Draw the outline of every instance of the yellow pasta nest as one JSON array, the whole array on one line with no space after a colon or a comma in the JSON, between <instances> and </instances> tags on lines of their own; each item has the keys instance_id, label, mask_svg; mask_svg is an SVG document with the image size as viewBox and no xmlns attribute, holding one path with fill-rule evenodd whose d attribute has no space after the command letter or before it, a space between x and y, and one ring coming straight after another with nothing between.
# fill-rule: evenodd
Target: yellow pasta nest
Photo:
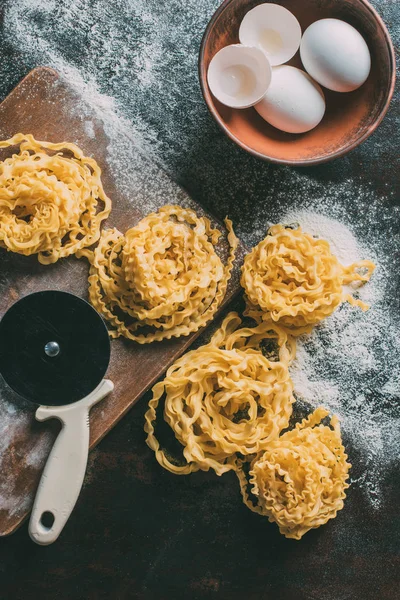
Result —
<instances>
[{"instance_id":1,"label":"yellow pasta nest","mask_svg":"<svg viewBox=\"0 0 400 600\"><path fill-rule=\"evenodd\" d=\"M122 336L143 344L186 335L199 329L212 319L224 298L233 263L238 242L230 221L226 219L230 249L225 268L215 249L221 234L218 230L212 228L208 218L200 218L191 210L175 206L166 206L147 216L124 235L115 229L104 231L98 245L93 251L82 251L78 256L86 256L91 264L89 279L89 295L92 304L112 326L111 337Z\"/></svg>"},{"instance_id":2,"label":"yellow pasta nest","mask_svg":"<svg viewBox=\"0 0 400 600\"><path fill-rule=\"evenodd\" d=\"M247 475L242 467L238 472L244 503L253 511L268 517L270 522L276 522L281 533L288 538L299 539L309 530L324 524L330 519L335 518L338 510L343 509L343 501L346 496L348 473L350 466L342 444L339 425L336 417L331 417L331 427L320 424L321 420L330 413L320 406L309 418L302 421L292 430L285 433L254 458Z\"/></svg>"},{"instance_id":3,"label":"yellow pasta nest","mask_svg":"<svg viewBox=\"0 0 400 600\"><path fill-rule=\"evenodd\" d=\"M376 265L367 260L358 262L346 267L342 266L331 252L327 241L315 238L302 232L301 228L295 229L285 228L282 224L270 227L268 234L246 257L242 268L241 285L245 289L247 305L246 315L253 317L257 322L270 319L289 329L296 335L311 331L313 326L334 312L337 307L345 300L366 310L369 306L349 295L344 295L343 286L353 282L366 283L370 278Z\"/></svg>"},{"instance_id":4,"label":"yellow pasta nest","mask_svg":"<svg viewBox=\"0 0 400 600\"><path fill-rule=\"evenodd\" d=\"M157 460L163 467L176 474L187 474L194 471L214 469L218 475L235 468L236 453L247 456L259 451L276 438L288 424L294 400L288 366L295 350L285 332L275 325L271 327L263 324L255 328L239 328L241 320L236 313L230 313L208 344L190 352L179 359L168 371L164 380L154 386L152 399L145 417L145 430L148 434L147 443L155 452ZM157 410L161 400L164 404L164 418L183 449L184 464L177 464L161 446L157 436ZM275 341L278 349L277 361L268 360L261 351L263 340Z\"/></svg>"},{"instance_id":5,"label":"yellow pasta nest","mask_svg":"<svg viewBox=\"0 0 400 600\"><path fill-rule=\"evenodd\" d=\"M105 194L101 181L101 171L95 160L84 156L82 152L76 145L69 143L53 143L36 141L32 135L17 134L11 139L0 142L0 149L19 145L19 151L0 163L0 247L27 256L37 253L39 262L46 264L54 263L59 259L75 253L80 249L91 245L99 239L101 222L108 217L111 209L111 201Z\"/></svg>"}]
</instances>

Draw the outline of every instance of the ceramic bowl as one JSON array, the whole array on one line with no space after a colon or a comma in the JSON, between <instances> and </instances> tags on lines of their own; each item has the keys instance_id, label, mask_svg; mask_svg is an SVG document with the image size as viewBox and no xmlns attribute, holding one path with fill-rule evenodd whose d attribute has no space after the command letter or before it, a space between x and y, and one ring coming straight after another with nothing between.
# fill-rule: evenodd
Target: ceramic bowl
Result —
<instances>
[{"instance_id":1,"label":"ceramic bowl","mask_svg":"<svg viewBox=\"0 0 400 600\"><path fill-rule=\"evenodd\" d=\"M258 157L275 163L298 166L309 166L323 163L343 155L356 147L371 135L381 122L388 109L395 85L395 60L393 46L388 32L381 18L366 0L348 0L339 2L335 0L286 0L274 1L291 11L299 21L303 32L314 21L326 18L336 18L348 22L359 31L367 43L371 54L371 69L368 79L358 90L348 93L332 92L324 88L327 107L324 118L316 128L304 134L290 134L282 132L269 125L259 116L254 108L242 109L229 108L217 101L210 92L207 81L207 70L212 57L224 46L239 42L238 32L241 21L247 12L262 2L258 0L225 0L210 20L202 40L199 58L199 77L204 98L213 117L225 133L243 149ZM302 68L298 52L288 64Z\"/></svg>"}]
</instances>

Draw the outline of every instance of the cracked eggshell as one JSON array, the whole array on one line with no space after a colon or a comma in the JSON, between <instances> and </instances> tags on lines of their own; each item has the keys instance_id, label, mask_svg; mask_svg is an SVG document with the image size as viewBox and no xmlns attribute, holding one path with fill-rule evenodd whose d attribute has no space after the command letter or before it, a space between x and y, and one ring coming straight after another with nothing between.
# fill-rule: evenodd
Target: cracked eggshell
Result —
<instances>
[{"instance_id":1,"label":"cracked eggshell","mask_svg":"<svg viewBox=\"0 0 400 600\"><path fill-rule=\"evenodd\" d=\"M221 103L233 108L247 108L255 105L264 95L268 89L271 79L271 67L265 55L260 49L253 47L247 47L240 44L234 44L222 48L211 60L207 74L208 84L212 93Z\"/></svg>"},{"instance_id":2,"label":"cracked eggshell","mask_svg":"<svg viewBox=\"0 0 400 600\"><path fill-rule=\"evenodd\" d=\"M259 48L265 53L269 61L272 66L280 65L286 62L292 58L299 48L301 40L301 28L299 23L295 16L288 10L282 6L275 4L264 3L257 6L248 12L242 20L239 30L239 39L242 44Z\"/></svg>"}]
</instances>

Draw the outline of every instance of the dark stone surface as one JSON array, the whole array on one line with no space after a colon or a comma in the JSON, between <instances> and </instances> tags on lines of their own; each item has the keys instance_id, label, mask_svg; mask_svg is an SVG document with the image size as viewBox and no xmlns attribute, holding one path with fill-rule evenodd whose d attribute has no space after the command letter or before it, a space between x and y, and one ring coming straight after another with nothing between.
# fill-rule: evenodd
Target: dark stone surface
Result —
<instances>
[{"instance_id":1,"label":"dark stone surface","mask_svg":"<svg viewBox=\"0 0 400 600\"><path fill-rule=\"evenodd\" d=\"M394 526L398 516L396 497L397 474L392 472L385 484L385 494L393 500L372 520L355 485L350 489L346 507L334 522L307 534L301 542L287 540L280 535L275 526L260 519L241 503L235 475L228 474L220 478L212 474L195 474L188 477L177 477L161 469L146 446L143 428L144 398L95 450L90 463L89 479L70 520L58 542L51 547L38 547L29 541L25 525L11 537L0 539L1 597L8 600L32 598L97 600L101 598L146 600L205 599L212 598L258 600L394 600L398 587L398 541Z\"/></svg>"},{"instance_id":2,"label":"dark stone surface","mask_svg":"<svg viewBox=\"0 0 400 600\"><path fill-rule=\"evenodd\" d=\"M100 599L175 600L219 598L228 600L392 600L398 596L399 572L398 468L387 472L382 483L385 502L381 511L372 513L356 484L350 488L345 508L334 522L307 534L301 543L284 539L275 528L242 505L235 475L196 474L179 478L162 470L145 444L142 419L147 405L145 397L92 453L87 481L76 508L58 543L46 548L35 546L28 538L26 525L9 538L0 539L0 599L96 600ZM195 63L203 29L218 4L218 0L116 0L3 0L0 7L3 16L0 43L0 95L2 99L34 65L48 64L62 70L68 66L91 78L102 92L114 97L124 115L141 130L144 148L199 200L221 217L229 212L240 235L250 244L261 239L265 222L282 207L292 207L300 196L303 203L325 202L325 212L331 207L342 210L346 221L355 221L357 232L371 234L370 209L379 216L380 206L387 223L398 217L389 208L399 203L399 104L398 93L383 124L366 143L343 159L310 170L274 167L246 155L225 138L210 118L200 95ZM399 8L393 0L374 1L395 40L399 44ZM393 297L398 295L398 267L394 268ZM396 230L398 221L391 221L391 232ZM383 216L380 234L386 234ZM151 69L142 67L150 61Z\"/></svg>"}]
</instances>

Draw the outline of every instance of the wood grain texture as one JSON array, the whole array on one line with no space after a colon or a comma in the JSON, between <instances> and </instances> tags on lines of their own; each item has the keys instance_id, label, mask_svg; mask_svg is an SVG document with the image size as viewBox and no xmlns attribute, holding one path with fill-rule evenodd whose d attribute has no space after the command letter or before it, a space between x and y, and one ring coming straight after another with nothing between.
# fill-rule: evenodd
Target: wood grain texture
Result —
<instances>
[{"instance_id":1,"label":"wood grain texture","mask_svg":"<svg viewBox=\"0 0 400 600\"><path fill-rule=\"evenodd\" d=\"M101 121L95 119L95 136L86 135L81 105L76 111L77 97L72 89L51 69L40 67L33 70L17 87L0 106L0 133L3 140L18 132L31 133L39 140L76 142L88 155L95 157L103 171L103 181L106 192L113 200L113 210L106 224L124 231L150 212L144 198L147 193L152 195L151 206L174 202L194 208L199 215L205 212L191 200L185 192L170 180L162 170L144 156L141 160L141 172L136 185L122 193L108 164L107 150L108 142ZM112 342L111 359L107 377L115 383L115 391L91 411L91 430L90 447L96 445L170 365L197 337L198 333L184 338L143 346L121 339ZM2 476L13 478L11 493L15 501L12 510L0 508L0 536L12 533L23 521L28 514L46 457L46 451L39 464L31 465L30 455L43 446L48 450L57 433L57 423L37 423L34 418L35 406L24 403L4 385L0 383L0 402L5 399L29 417L17 429L5 457ZM40 265L35 256L28 258L0 250L0 317L19 298L35 291L50 289L66 290L87 299L87 261L71 257L49 266ZM239 291L238 267L245 249L241 246L222 309ZM222 258L227 256L228 243L224 239L217 249ZM0 159L4 159L8 152L2 151ZM152 193L159 187L163 193Z\"/></svg>"}]
</instances>

